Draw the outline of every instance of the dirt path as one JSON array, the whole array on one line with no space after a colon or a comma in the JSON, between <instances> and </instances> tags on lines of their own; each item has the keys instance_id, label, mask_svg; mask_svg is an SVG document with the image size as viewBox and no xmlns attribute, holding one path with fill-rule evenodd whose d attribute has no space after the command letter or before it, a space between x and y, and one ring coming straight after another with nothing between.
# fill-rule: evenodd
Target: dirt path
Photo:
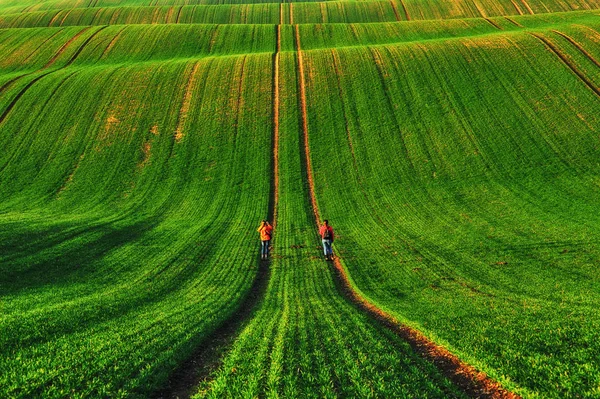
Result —
<instances>
[{"instance_id":1,"label":"dirt path","mask_svg":"<svg viewBox=\"0 0 600 399\"><path fill-rule=\"evenodd\" d=\"M553 52L582 82L586 84L596 95L600 97L600 88L595 85L592 81L588 79L586 75L579 70L556 45L546 38L540 34L534 33L529 34L541 41L545 45L549 51Z\"/></svg>"},{"instance_id":2,"label":"dirt path","mask_svg":"<svg viewBox=\"0 0 600 399\"><path fill-rule=\"evenodd\" d=\"M195 392L196 388L204 381L208 381L221 364L224 355L234 342L243 324L251 317L254 310L265 294L270 276L269 266L268 262L259 261L259 267L257 275L246 297L242 300L240 308L228 318L226 322L211 333L186 361L181 364L170 376L164 389L154 393L151 397L155 399L182 399L191 397ZM273 80L273 114L272 187L269 200L268 219L273 220L273 226L276 227L279 184L278 158L279 154L279 112L280 108L279 93L279 64L281 45L281 23L276 30L277 45L275 54L273 56L274 67ZM197 63L191 76L195 75Z\"/></svg>"},{"instance_id":3,"label":"dirt path","mask_svg":"<svg viewBox=\"0 0 600 399\"><path fill-rule=\"evenodd\" d=\"M333 264L342 290L349 299L362 310L407 341L415 351L436 365L444 375L461 388L469 396L473 398L488 398L519 399L519 396L502 388L498 383L488 378L486 374L478 371L473 367L463 362L444 348L427 339L422 333L401 323L394 317L380 309L355 290L348 275L339 258L335 257ZM298 27L295 25L295 43L298 56L299 91L302 125L302 131L306 169L310 199L315 219L315 226L318 226L321 221L315 193L315 187L311 162L308 131L305 72L303 62L303 54Z\"/></svg>"},{"instance_id":4,"label":"dirt path","mask_svg":"<svg viewBox=\"0 0 600 399\"><path fill-rule=\"evenodd\" d=\"M299 29L298 25L295 25L295 46L297 53L297 63L299 78L299 90L301 109L302 130L303 134L303 141L305 152L305 163L307 171L307 177L309 185L310 197L311 205L318 225L320 220L318 208L314 191L313 173L309 149L308 121L307 116L306 86L304 69L303 52L301 49L301 45Z\"/></svg>"},{"instance_id":5,"label":"dirt path","mask_svg":"<svg viewBox=\"0 0 600 399\"><path fill-rule=\"evenodd\" d=\"M272 185L271 190L272 194L269 206L269 216L275 229L277 220L277 207L279 196L278 190L279 186L279 123L280 101L280 90L279 85L280 73L279 69L281 45L281 35L282 11L283 3L280 6L280 23L276 28L276 51L273 57L274 72L273 73L273 129L273 152L272 166L273 174Z\"/></svg>"}]
</instances>

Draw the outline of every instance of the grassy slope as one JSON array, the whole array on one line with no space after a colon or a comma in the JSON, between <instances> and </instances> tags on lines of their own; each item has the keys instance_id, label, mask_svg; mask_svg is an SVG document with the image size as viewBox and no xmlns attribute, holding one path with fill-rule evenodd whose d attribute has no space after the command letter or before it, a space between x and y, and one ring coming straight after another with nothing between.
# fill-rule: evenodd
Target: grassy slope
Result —
<instances>
[{"instance_id":1,"label":"grassy slope","mask_svg":"<svg viewBox=\"0 0 600 399\"><path fill-rule=\"evenodd\" d=\"M358 288L381 305L453 349L500 380L515 383L526 396L554 397L595 396L599 372L592 358L597 346L593 337L598 326L597 265L598 220L594 210L598 207L597 114L598 97L536 39L525 34L433 44L338 50L332 53L308 52L307 66L313 77L309 86L311 130L317 188L323 215L335 221L340 235L339 249Z\"/></svg>"},{"instance_id":2,"label":"grassy slope","mask_svg":"<svg viewBox=\"0 0 600 399\"><path fill-rule=\"evenodd\" d=\"M221 368L215 372L214 379L201 388L196 397L315 397L366 397L439 398L463 397L433 366L417 356L406 343L364 315L345 299L336 288L332 272L322 260L321 249L314 244L318 242L313 216L307 201L308 195L304 177L299 120L299 110L296 83L296 55L288 53L281 58L282 83L280 88L282 113L279 158L280 181L278 214L270 281L264 300L240 333L239 338L225 356Z\"/></svg>"},{"instance_id":3,"label":"grassy slope","mask_svg":"<svg viewBox=\"0 0 600 399\"><path fill-rule=\"evenodd\" d=\"M259 106L270 98L270 57L249 57L199 61L189 106L197 111L189 115L182 130L187 134L179 143L173 140L186 84L195 63L169 63L111 68L90 68L78 71L61 87L63 71L39 80L21 98L1 128L17 133L10 140L15 143L3 153L2 250L2 319L2 391L11 396L26 396L42 392L48 397L62 396L72 387L85 388L78 395L116 395L147 392L165 377L168 370L237 307L257 270L249 232L240 230L240 222L262 218L266 210L266 199L258 193L269 189L269 166L256 160L269 156L270 128L269 113ZM220 89L206 90L206 81L217 83ZM266 87L263 91L252 90L257 84ZM74 96L81 100L72 105Z\"/></svg>"},{"instance_id":4,"label":"grassy slope","mask_svg":"<svg viewBox=\"0 0 600 399\"><path fill-rule=\"evenodd\" d=\"M115 26L87 29L61 50L83 27L1 30L0 45L12 53L2 61L0 83L31 72L10 84L0 95L2 111L32 82L2 123L0 166L0 235L2 374L1 389L9 395L60 395L72 387L89 386L82 394L143 394L161 382L168 371L238 306L256 271L251 223L266 214L269 173L270 144L271 55L232 55L274 51L274 26L163 26ZM439 23L329 25L300 27L308 64L311 140L319 204L340 232L339 250L358 288L381 305L528 397L597 396L594 331L598 328L596 263L597 149L597 97L540 40L521 32L504 34L482 19ZM367 380L383 393L400 393L400 387L376 384L390 377L377 366L344 381L341 370L352 370L348 359L361 359L359 353L337 352L349 342L362 348L372 341L352 336L354 323L382 344L372 362L392 361L395 371L415 368L384 352L401 346L335 297L329 273L304 250L288 248L297 241L309 248L314 237L308 224L293 147L298 124L288 122L283 150L291 157L283 180L278 251L270 293L249 327L274 322L270 311L281 308L283 296L292 310L305 301L312 305L291 312L286 324L264 334L278 348L262 376L254 374L253 392L317 392L314 378L347 383L351 391ZM593 15L554 14L541 17L514 17L516 22L542 30L590 80L599 84L596 65L550 28L568 33L598 59L598 28ZM328 318L349 332L323 349L311 347L304 333L332 335L336 332L306 316L325 308L348 315L345 319ZM334 368L326 361L308 366L316 371L299 377L289 366L310 351L318 359L327 353L349 367ZM251 364L244 350L264 331L248 329L224 364ZM252 367L235 376L222 369L209 394L215 394L231 381L235 390ZM308 345L284 360L280 357L295 333ZM319 282L302 291L273 285L285 281ZM197 62L188 111L181 117L187 84ZM438 389L410 376L411 389ZM290 27L283 29L285 50L294 48ZM292 122L298 105L290 100L283 112ZM312 14L310 8L294 7L295 17ZM176 143L175 132L182 122L185 138ZM388 46L341 48L382 42ZM238 76L246 76L239 96ZM288 67L287 85L296 78ZM454 36L464 37L448 41L430 40ZM518 28L499 18L497 24Z\"/></svg>"}]
</instances>

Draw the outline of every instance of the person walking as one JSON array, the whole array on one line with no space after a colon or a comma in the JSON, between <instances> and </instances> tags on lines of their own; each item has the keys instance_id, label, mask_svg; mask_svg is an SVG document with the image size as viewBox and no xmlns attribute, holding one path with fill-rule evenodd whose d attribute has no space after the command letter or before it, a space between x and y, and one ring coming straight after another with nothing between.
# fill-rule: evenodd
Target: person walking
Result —
<instances>
[{"instance_id":1,"label":"person walking","mask_svg":"<svg viewBox=\"0 0 600 399\"><path fill-rule=\"evenodd\" d=\"M266 220L262 220L261 224L257 230L260 234L261 244L261 259L264 260L268 259L270 243L272 235L273 229L272 225Z\"/></svg>"},{"instance_id":2,"label":"person walking","mask_svg":"<svg viewBox=\"0 0 600 399\"><path fill-rule=\"evenodd\" d=\"M322 238L322 242L325 258L327 260L333 260L332 244L334 241L334 232L333 228L329 225L328 220L324 220L324 221L319 230L319 234Z\"/></svg>"}]
</instances>

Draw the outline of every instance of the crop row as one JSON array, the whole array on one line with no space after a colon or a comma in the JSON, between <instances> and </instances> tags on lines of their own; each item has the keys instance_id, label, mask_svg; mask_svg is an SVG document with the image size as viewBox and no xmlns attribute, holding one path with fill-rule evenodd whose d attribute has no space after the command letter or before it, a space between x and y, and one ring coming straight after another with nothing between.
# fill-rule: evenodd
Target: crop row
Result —
<instances>
[{"instance_id":1,"label":"crop row","mask_svg":"<svg viewBox=\"0 0 600 399\"><path fill-rule=\"evenodd\" d=\"M405 344L369 320L338 295L331 272L320 257L306 186L306 164L310 159L320 214L331 220L339 234L336 248L357 289L377 304L526 397L596 396L598 310L598 229L597 96L581 76L598 86L599 25L586 15L571 25L555 23L571 18L549 16L540 21L528 16L514 19L545 28L535 33L552 43L556 51L527 31L482 35L484 20L468 21L467 36L452 39L365 46L385 42L403 29L401 24L338 26L281 28L283 50L294 50L293 28L302 38L303 60L291 51L281 52L278 221L270 284L266 295L200 396L235 394L298 396L370 395L431 397L460 394L429 364L416 358ZM276 51L276 27L109 27L2 31L2 43L31 67L4 62L0 103L0 300L0 392L5 396L142 396L164 383L168 373L236 310L257 274L254 223L267 214L272 182L273 54L234 55L242 51ZM302 158L298 62L305 72L310 158ZM445 25L422 36L404 30L409 41L463 34ZM167 47L196 29L204 39L175 49ZM177 59L211 53L216 45L223 57ZM243 36L250 32L261 38L253 49Z\"/></svg>"},{"instance_id":2,"label":"crop row","mask_svg":"<svg viewBox=\"0 0 600 399\"><path fill-rule=\"evenodd\" d=\"M580 0L568 2L561 0L486 0L453 2L402 0L378 1L339 1L284 3L267 3L161 6L132 6L80 8L60 7L53 9L36 11L32 9L22 12L8 8L0 9L0 27L36 27L86 25L206 23L231 24L267 24L388 22L414 20L449 19L538 14L586 10L595 10L600 8L599 0Z\"/></svg>"},{"instance_id":3,"label":"crop row","mask_svg":"<svg viewBox=\"0 0 600 399\"><path fill-rule=\"evenodd\" d=\"M274 239L274 255L270 265L270 282L263 301L240 331L239 335L222 360L222 364L209 381L201 385L195 397L376 397L464 397L432 365L419 358L406 343L368 318L341 296L335 284L333 273L322 260L312 213L308 203L304 154L300 149L303 143L299 121L299 94L297 88L297 56L288 52L280 57L280 104L282 109L278 153L279 157L278 215Z\"/></svg>"},{"instance_id":4,"label":"crop row","mask_svg":"<svg viewBox=\"0 0 600 399\"><path fill-rule=\"evenodd\" d=\"M459 356L526 397L596 397L599 371L592 354L597 351L594 335L599 323L596 266L600 256L597 246L599 218L594 214L598 197L597 128L600 124L596 111L599 97L572 69L576 69L598 85L599 68L559 34L545 34L567 57L568 65L535 36L520 34L421 44L306 52L309 127L317 196L322 215L337 225L340 236L338 249L356 288L383 308L448 347ZM569 27L570 32L587 53L596 54L597 28Z\"/></svg>"},{"instance_id":5,"label":"crop row","mask_svg":"<svg viewBox=\"0 0 600 399\"><path fill-rule=\"evenodd\" d=\"M9 82L25 73L32 73L38 70L48 70L69 65L130 64L136 62L154 62L177 59L208 57L252 53L272 53L276 49L277 31L276 26L268 25L126 25L122 26L19 29L0 29L0 51L7 56L0 60L0 82ZM563 30L575 25L593 25L596 16L591 12L580 12L568 17L546 18L497 18L491 23L483 19L428 21L401 23L301 25L298 28L306 50L323 48L386 44L469 37L494 34L499 35L529 27L535 27L537 31ZM280 46L282 51L294 51L294 26L282 25L280 29ZM589 35L593 35L594 29L588 28ZM146 45L142 46L135 45L141 41ZM0 92L5 90L5 86L0 86Z\"/></svg>"},{"instance_id":6,"label":"crop row","mask_svg":"<svg viewBox=\"0 0 600 399\"><path fill-rule=\"evenodd\" d=\"M260 106L270 100L270 57L255 57L175 63L69 71L61 70L38 80L26 91L1 125L1 215L0 279L2 312L0 316L0 390L5 397L30 397L143 396L159 385L176 364L238 307L257 273L252 231L245 226L247 220L258 220L266 213L270 180L269 166L260 160L270 155L270 113ZM188 90L194 93L188 100L191 111L182 117L182 104ZM173 132L180 127L184 137L176 143Z\"/></svg>"}]
</instances>

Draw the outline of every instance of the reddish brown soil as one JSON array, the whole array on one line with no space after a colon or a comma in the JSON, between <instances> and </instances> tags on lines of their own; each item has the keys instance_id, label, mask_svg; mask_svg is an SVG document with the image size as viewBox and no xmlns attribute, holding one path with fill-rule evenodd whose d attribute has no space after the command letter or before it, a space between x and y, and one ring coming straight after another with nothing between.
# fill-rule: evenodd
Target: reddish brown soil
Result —
<instances>
[{"instance_id":1,"label":"reddish brown soil","mask_svg":"<svg viewBox=\"0 0 600 399\"><path fill-rule=\"evenodd\" d=\"M365 298L353 288L348 275L341 263L340 259L336 257L333 263L342 290L353 303L373 318L393 331L408 342L416 352L436 365L441 371L446 376L464 391L468 395L473 398L520 399L519 396L502 388L499 384L469 365L463 362L443 347L431 341L418 331L401 323L397 319L380 309ZM295 30L296 42L296 48L298 55L298 63L300 102L302 117L302 131L305 154L306 172L309 185L309 194L317 226L320 222L320 218L316 200L314 181L310 158L310 151L308 139L308 130L304 70L300 38L297 25Z\"/></svg>"},{"instance_id":2,"label":"reddish brown soil","mask_svg":"<svg viewBox=\"0 0 600 399\"><path fill-rule=\"evenodd\" d=\"M394 13L397 21L401 21L397 7L393 0L390 0L390 3Z\"/></svg>"}]
</instances>

